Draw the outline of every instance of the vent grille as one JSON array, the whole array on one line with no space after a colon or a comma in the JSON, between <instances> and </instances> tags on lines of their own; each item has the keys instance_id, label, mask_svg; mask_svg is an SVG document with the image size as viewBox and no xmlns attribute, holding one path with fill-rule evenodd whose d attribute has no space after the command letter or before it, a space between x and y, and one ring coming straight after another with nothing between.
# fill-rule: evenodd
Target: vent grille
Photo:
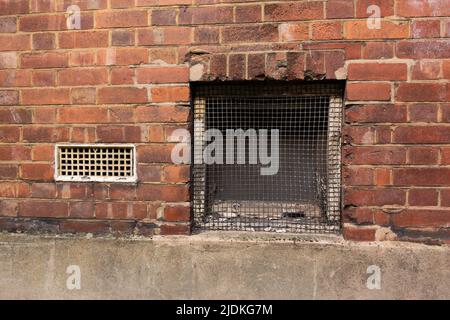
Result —
<instances>
[{"instance_id":1,"label":"vent grille","mask_svg":"<svg viewBox=\"0 0 450 320\"><path fill-rule=\"evenodd\" d=\"M286 232L339 233L340 229L340 206L341 178L340 169L342 101L342 88L340 84L329 83L313 84L306 83L280 84L273 83L267 84L252 83L247 85L243 84L217 85L203 84L195 88L193 104L194 108L193 204L194 222L197 228L209 230L232 230ZM250 159L250 154L257 155L262 146L256 133L266 129L279 131L278 170L274 175L261 175L261 168L265 166L259 161L240 163L235 161L236 154L241 153L244 159ZM206 135L211 128L222 134L216 145L222 143L223 151L218 153L225 160L230 153L230 161L207 163L203 161L207 143L211 142ZM249 133L251 129L256 134L239 145L234 137L227 136L227 131L240 130ZM225 140L233 142L228 151Z\"/></svg>"},{"instance_id":2,"label":"vent grille","mask_svg":"<svg viewBox=\"0 0 450 320\"><path fill-rule=\"evenodd\" d=\"M55 179L59 181L103 181L126 182L132 182L136 181L135 156L135 147L132 145L58 145L56 148L56 175Z\"/></svg>"}]
</instances>

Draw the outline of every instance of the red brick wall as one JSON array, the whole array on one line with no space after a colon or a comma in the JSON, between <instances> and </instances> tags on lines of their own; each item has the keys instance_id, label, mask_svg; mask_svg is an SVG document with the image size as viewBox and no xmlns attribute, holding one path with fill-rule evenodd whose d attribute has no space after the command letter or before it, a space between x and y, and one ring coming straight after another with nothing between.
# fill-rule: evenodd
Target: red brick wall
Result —
<instances>
[{"instance_id":1,"label":"red brick wall","mask_svg":"<svg viewBox=\"0 0 450 320\"><path fill-rule=\"evenodd\" d=\"M0 0L0 229L12 230L72 232L76 231L151 234L185 234L189 232L189 167L170 164L170 153L173 143L168 140L171 131L189 124L189 81L210 80L276 79L346 79L345 125L343 131L343 231L346 238L356 240L406 239L437 242L449 240L450 206L450 7L448 0L344 0L312 1L201 0ZM56 142L126 142L137 144L139 182L134 185L107 183L56 183L53 179L53 147ZM81 7L81 30L67 30L65 10L71 3ZM374 4L381 9L381 28L369 30L367 8Z\"/></svg>"}]
</instances>

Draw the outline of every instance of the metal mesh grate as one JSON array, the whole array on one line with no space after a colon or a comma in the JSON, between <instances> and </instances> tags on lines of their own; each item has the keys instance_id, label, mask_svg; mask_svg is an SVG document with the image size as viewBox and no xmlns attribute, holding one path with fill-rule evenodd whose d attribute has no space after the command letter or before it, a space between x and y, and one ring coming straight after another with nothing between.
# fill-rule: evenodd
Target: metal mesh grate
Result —
<instances>
[{"instance_id":1,"label":"metal mesh grate","mask_svg":"<svg viewBox=\"0 0 450 320\"><path fill-rule=\"evenodd\" d=\"M57 161L56 172L56 180L73 181L122 181L126 182L135 180L135 153L134 146L112 145L58 145L56 151L56 157Z\"/></svg>"},{"instance_id":2,"label":"metal mesh grate","mask_svg":"<svg viewBox=\"0 0 450 320\"><path fill-rule=\"evenodd\" d=\"M217 230L238 230L284 232L338 232L340 228L340 147L342 104L342 87L338 84L294 84L208 85L194 87L194 134L193 201L194 221L197 228ZM267 151L278 164L271 174L262 174L264 168L268 167L267 161L262 161L260 150L265 145ZM222 149L210 152L213 144ZM278 132L278 138L270 136L272 131ZM261 134L267 129L266 139ZM274 143L279 147L272 149Z\"/></svg>"}]
</instances>

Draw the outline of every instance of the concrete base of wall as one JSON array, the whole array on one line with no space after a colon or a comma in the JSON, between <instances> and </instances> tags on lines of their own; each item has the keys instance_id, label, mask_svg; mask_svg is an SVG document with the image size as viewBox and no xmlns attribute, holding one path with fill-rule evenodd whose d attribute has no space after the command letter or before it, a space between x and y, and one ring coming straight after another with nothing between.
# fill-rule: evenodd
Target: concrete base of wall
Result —
<instances>
[{"instance_id":1,"label":"concrete base of wall","mask_svg":"<svg viewBox=\"0 0 450 320\"><path fill-rule=\"evenodd\" d=\"M398 242L369 243L359 244L346 242L338 237L300 237L284 236L211 233L186 237L156 237L152 239L123 239L57 236L43 236L0 234L0 298L39 299L105 298L146 299L363 299L369 298L406 299L450 299L450 248ZM69 265L79 265L81 274L81 289L68 290L66 283L69 276L66 272ZM367 289L367 279L371 276L366 269L373 264L380 267L381 289Z\"/></svg>"}]
</instances>

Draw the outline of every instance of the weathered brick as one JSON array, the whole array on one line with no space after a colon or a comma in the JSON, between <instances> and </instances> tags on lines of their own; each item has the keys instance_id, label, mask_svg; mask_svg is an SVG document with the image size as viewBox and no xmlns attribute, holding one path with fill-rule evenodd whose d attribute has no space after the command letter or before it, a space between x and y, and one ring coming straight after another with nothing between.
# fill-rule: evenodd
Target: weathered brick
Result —
<instances>
[{"instance_id":1,"label":"weathered brick","mask_svg":"<svg viewBox=\"0 0 450 320\"><path fill-rule=\"evenodd\" d=\"M283 23L279 25L280 40L285 41L294 41L305 40L309 39L309 27L307 23Z\"/></svg>"},{"instance_id":2,"label":"weathered brick","mask_svg":"<svg viewBox=\"0 0 450 320\"><path fill-rule=\"evenodd\" d=\"M192 27L170 26L166 27L162 27L149 29L138 29L137 34L138 41L138 45L175 45L192 44Z\"/></svg>"},{"instance_id":3,"label":"weathered brick","mask_svg":"<svg viewBox=\"0 0 450 320\"><path fill-rule=\"evenodd\" d=\"M134 87L108 87L106 88L102 88L98 89L98 103L102 104L109 103L117 104L124 103L143 103L148 102L147 93L147 89L143 88L142 89Z\"/></svg>"},{"instance_id":4,"label":"weathered brick","mask_svg":"<svg viewBox=\"0 0 450 320\"><path fill-rule=\"evenodd\" d=\"M6 0L2 0L4 1L0 1L0 15L7 15L22 14L29 13L29 0L16 0L12 1Z\"/></svg>"},{"instance_id":5,"label":"weathered brick","mask_svg":"<svg viewBox=\"0 0 450 320\"><path fill-rule=\"evenodd\" d=\"M149 107L143 106L141 107L137 107L136 112L136 121L139 122L186 122L189 117L189 108L172 106L153 106Z\"/></svg>"},{"instance_id":6,"label":"weathered brick","mask_svg":"<svg viewBox=\"0 0 450 320\"><path fill-rule=\"evenodd\" d=\"M418 122L437 122L438 112L438 106L434 104L414 104L409 106L409 117L411 121Z\"/></svg>"},{"instance_id":7,"label":"weathered brick","mask_svg":"<svg viewBox=\"0 0 450 320\"><path fill-rule=\"evenodd\" d=\"M403 126L399 127L394 130L394 142L398 143L421 144L446 143L450 143L450 131L445 129L448 127L438 126Z\"/></svg>"},{"instance_id":8,"label":"weathered brick","mask_svg":"<svg viewBox=\"0 0 450 320\"><path fill-rule=\"evenodd\" d=\"M375 239L375 235L376 229L372 227L373 228L365 227L361 227L351 226L347 224L345 224L343 228L343 235L346 240L353 241L374 241Z\"/></svg>"},{"instance_id":9,"label":"weathered brick","mask_svg":"<svg viewBox=\"0 0 450 320\"><path fill-rule=\"evenodd\" d=\"M20 34L0 34L0 43L2 44L0 47L0 51L23 51L30 50L31 48L31 37L30 35Z\"/></svg>"},{"instance_id":10,"label":"weathered brick","mask_svg":"<svg viewBox=\"0 0 450 320\"><path fill-rule=\"evenodd\" d=\"M373 10L369 10L370 5L374 5L380 8L380 16L383 17L394 16L394 0L356 0L356 17L361 18L369 17L373 16L375 12Z\"/></svg>"},{"instance_id":11,"label":"weathered brick","mask_svg":"<svg viewBox=\"0 0 450 320\"><path fill-rule=\"evenodd\" d=\"M12 90L0 90L0 106L11 105L17 105L19 102L19 96L18 91Z\"/></svg>"},{"instance_id":12,"label":"weathered brick","mask_svg":"<svg viewBox=\"0 0 450 320\"><path fill-rule=\"evenodd\" d=\"M68 55L65 53L48 52L46 53L37 53L25 54L21 56L21 64L22 68L34 68L32 69L41 68L60 68L68 66Z\"/></svg>"},{"instance_id":13,"label":"weathered brick","mask_svg":"<svg viewBox=\"0 0 450 320\"><path fill-rule=\"evenodd\" d=\"M439 37L440 35L440 21L438 20L415 20L411 25L411 37L414 38L430 38Z\"/></svg>"},{"instance_id":14,"label":"weathered brick","mask_svg":"<svg viewBox=\"0 0 450 320\"><path fill-rule=\"evenodd\" d=\"M363 165L377 165L406 164L406 149L399 147L370 146L353 146L351 147L344 147L344 156L343 160L344 164Z\"/></svg>"},{"instance_id":15,"label":"weathered brick","mask_svg":"<svg viewBox=\"0 0 450 320\"><path fill-rule=\"evenodd\" d=\"M183 66L184 67L162 67L140 68L136 69L136 78L138 83L152 83L156 84L163 83L184 83L189 81L189 71L187 67Z\"/></svg>"},{"instance_id":16,"label":"weathered brick","mask_svg":"<svg viewBox=\"0 0 450 320\"><path fill-rule=\"evenodd\" d=\"M437 186L446 185L450 184L450 168L434 168L430 167L426 168L418 167L416 168L399 168L393 169L393 177L394 185L399 186L409 185L416 186Z\"/></svg>"},{"instance_id":17,"label":"weathered brick","mask_svg":"<svg viewBox=\"0 0 450 320\"><path fill-rule=\"evenodd\" d=\"M264 42L277 41L279 36L278 33L278 28L276 25L268 24L263 25L245 26L230 26L222 28L222 38L224 43L254 42Z\"/></svg>"},{"instance_id":18,"label":"weathered brick","mask_svg":"<svg viewBox=\"0 0 450 320\"><path fill-rule=\"evenodd\" d=\"M233 22L233 8L229 6L211 6L207 7L184 7L180 9L178 21L179 24L218 24L229 23Z\"/></svg>"},{"instance_id":19,"label":"weathered brick","mask_svg":"<svg viewBox=\"0 0 450 320\"><path fill-rule=\"evenodd\" d=\"M349 21L345 22L344 26L345 32L345 38L350 39L400 39L409 37L409 25L406 23L395 23L387 21L381 21L381 25L379 29L375 28L373 29L369 29L366 19L362 21Z\"/></svg>"},{"instance_id":20,"label":"weathered brick","mask_svg":"<svg viewBox=\"0 0 450 320\"><path fill-rule=\"evenodd\" d=\"M315 40L333 40L342 39L343 35L343 27L341 22L315 22L313 23L312 24L312 39Z\"/></svg>"},{"instance_id":21,"label":"weathered brick","mask_svg":"<svg viewBox=\"0 0 450 320\"><path fill-rule=\"evenodd\" d=\"M407 80L407 65L404 63L351 63L348 67L348 79L351 80Z\"/></svg>"},{"instance_id":22,"label":"weathered brick","mask_svg":"<svg viewBox=\"0 0 450 320\"><path fill-rule=\"evenodd\" d=\"M95 12L95 24L96 28L133 27L143 27L148 25L148 15L147 11L141 10L134 10L130 11L106 12Z\"/></svg>"},{"instance_id":23,"label":"weathered brick","mask_svg":"<svg viewBox=\"0 0 450 320\"><path fill-rule=\"evenodd\" d=\"M70 103L70 89L56 88L58 89L28 89L22 90L22 104L27 105L47 105L66 104Z\"/></svg>"},{"instance_id":24,"label":"weathered brick","mask_svg":"<svg viewBox=\"0 0 450 320\"><path fill-rule=\"evenodd\" d=\"M415 102L438 101L447 101L450 93L447 88L446 84L432 83L400 83L396 90L396 98L398 101Z\"/></svg>"},{"instance_id":25,"label":"weathered brick","mask_svg":"<svg viewBox=\"0 0 450 320\"><path fill-rule=\"evenodd\" d=\"M0 17L0 33L15 33L17 30L17 19L14 17Z\"/></svg>"},{"instance_id":26,"label":"weathered brick","mask_svg":"<svg viewBox=\"0 0 450 320\"><path fill-rule=\"evenodd\" d=\"M408 149L408 163L411 164L438 164L439 156L439 150L436 148L424 147L413 147Z\"/></svg>"},{"instance_id":27,"label":"weathered brick","mask_svg":"<svg viewBox=\"0 0 450 320\"><path fill-rule=\"evenodd\" d=\"M168 206L164 207L163 215L163 219L164 221L173 222L186 222L190 221L190 207L184 206Z\"/></svg>"},{"instance_id":28,"label":"weathered brick","mask_svg":"<svg viewBox=\"0 0 450 320\"><path fill-rule=\"evenodd\" d=\"M68 141L69 137L69 128L64 127L60 127L54 128L55 127L32 126L28 126L23 129L23 140L29 142L55 142Z\"/></svg>"},{"instance_id":29,"label":"weathered brick","mask_svg":"<svg viewBox=\"0 0 450 320\"><path fill-rule=\"evenodd\" d=\"M382 41L384 42L369 42L365 44L364 49L363 58L368 59L388 59L393 58L394 52L393 43Z\"/></svg>"},{"instance_id":30,"label":"weathered brick","mask_svg":"<svg viewBox=\"0 0 450 320\"><path fill-rule=\"evenodd\" d=\"M135 31L133 30L113 30L112 33L111 37L112 45L115 46L133 46L135 43Z\"/></svg>"},{"instance_id":31,"label":"weathered brick","mask_svg":"<svg viewBox=\"0 0 450 320\"><path fill-rule=\"evenodd\" d=\"M371 122L375 123L392 122L390 123L407 122L407 109L406 105L394 105L390 104L386 105L385 104L381 105L375 104L377 105L356 105L349 108L345 111L346 120L350 122Z\"/></svg>"},{"instance_id":32,"label":"weathered brick","mask_svg":"<svg viewBox=\"0 0 450 320\"><path fill-rule=\"evenodd\" d=\"M100 68L93 69L87 68L83 68L79 69L66 69L58 71L58 85L63 86L80 86L93 85L108 84L108 73L106 69Z\"/></svg>"},{"instance_id":33,"label":"weathered brick","mask_svg":"<svg viewBox=\"0 0 450 320\"><path fill-rule=\"evenodd\" d=\"M59 217L63 218L68 216L68 204L64 202L49 201L33 200L27 200L19 203L19 216L32 217Z\"/></svg>"},{"instance_id":34,"label":"weathered brick","mask_svg":"<svg viewBox=\"0 0 450 320\"><path fill-rule=\"evenodd\" d=\"M0 69L13 68L13 69L17 67L17 54L14 52L0 52Z\"/></svg>"},{"instance_id":35,"label":"weathered brick","mask_svg":"<svg viewBox=\"0 0 450 320\"><path fill-rule=\"evenodd\" d=\"M107 109L103 107L66 107L58 109L59 121L61 123L103 123L107 121Z\"/></svg>"},{"instance_id":36,"label":"weathered brick","mask_svg":"<svg viewBox=\"0 0 450 320\"><path fill-rule=\"evenodd\" d=\"M32 35L32 39L33 47L34 50L46 50L55 49L55 34L51 33L37 33Z\"/></svg>"},{"instance_id":37,"label":"weathered brick","mask_svg":"<svg viewBox=\"0 0 450 320\"><path fill-rule=\"evenodd\" d=\"M151 15L151 25L175 25L176 23L177 15L177 11L173 9L169 9L167 10L152 10Z\"/></svg>"},{"instance_id":38,"label":"weathered brick","mask_svg":"<svg viewBox=\"0 0 450 320\"><path fill-rule=\"evenodd\" d=\"M253 22L253 23L262 21L261 20L261 6L259 5L246 5L242 6L237 6L235 9L235 22L240 23L244 23Z\"/></svg>"},{"instance_id":39,"label":"weathered brick","mask_svg":"<svg viewBox=\"0 0 450 320\"><path fill-rule=\"evenodd\" d=\"M436 206L438 202L438 193L436 189L422 189L416 188L418 189L410 189L408 192L408 199L409 205L414 206Z\"/></svg>"},{"instance_id":40,"label":"weathered brick","mask_svg":"<svg viewBox=\"0 0 450 320\"><path fill-rule=\"evenodd\" d=\"M373 206L396 205L404 205L406 201L406 191L402 189L390 188L364 189L360 188L353 188L345 190L345 197L344 197L346 205L365 206Z\"/></svg>"},{"instance_id":41,"label":"weathered brick","mask_svg":"<svg viewBox=\"0 0 450 320\"><path fill-rule=\"evenodd\" d=\"M431 59L450 58L450 39L442 39L440 40L433 40L419 41L403 40L398 42L396 46L396 51L397 57L402 58L425 59Z\"/></svg>"},{"instance_id":42,"label":"weathered brick","mask_svg":"<svg viewBox=\"0 0 450 320\"><path fill-rule=\"evenodd\" d=\"M354 5L353 1L343 0L330 0L326 2L326 18L329 19L352 18L354 15Z\"/></svg>"},{"instance_id":43,"label":"weathered brick","mask_svg":"<svg viewBox=\"0 0 450 320\"><path fill-rule=\"evenodd\" d=\"M189 101L189 88L182 86L172 86L170 87L156 87L151 89L151 96L153 102L185 102Z\"/></svg>"},{"instance_id":44,"label":"weathered brick","mask_svg":"<svg viewBox=\"0 0 450 320\"><path fill-rule=\"evenodd\" d=\"M53 167L51 164L35 163L27 163L25 164L21 164L20 169L21 174L20 175L22 179L27 180L49 181L53 181L54 173Z\"/></svg>"},{"instance_id":45,"label":"weathered brick","mask_svg":"<svg viewBox=\"0 0 450 320\"><path fill-rule=\"evenodd\" d=\"M304 20L323 19L324 17L323 2L286 2L288 3L281 2L283 3L266 4L264 9L265 17L265 21L283 21L300 20Z\"/></svg>"},{"instance_id":46,"label":"weathered brick","mask_svg":"<svg viewBox=\"0 0 450 320\"><path fill-rule=\"evenodd\" d=\"M66 49L79 48L88 48L107 47L109 40L108 31L84 31L82 32L67 32L58 34L58 39L60 48Z\"/></svg>"},{"instance_id":47,"label":"weathered brick","mask_svg":"<svg viewBox=\"0 0 450 320\"><path fill-rule=\"evenodd\" d=\"M347 99L352 100L358 100L369 101L373 100L382 101L387 101L391 99L391 85L388 83L348 83L347 86Z\"/></svg>"},{"instance_id":48,"label":"weathered brick","mask_svg":"<svg viewBox=\"0 0 450 320\"><path fill-rule=\"evenodd\" d=\"M406 17L439 16L450 16L450 7L447 0L436 0L432 1L424 0L408 1L410 0L397 0L396 3L397 15Z\"/></svg>"},{"instance_id":49,"label":"weathered brick","mask_svg":"<svg viewBox=\"0 0 450 320\"><path fill-rule=\"evenodd\" d=\"M415 63L415 64L412 69L412 74L411 76L412 80L429 80L438 79L440 75L441 65L441 61L426 61L420 60Z\"/></svg>"},{"instance_id":50,"label":"weathered brick","mask_svg":"<svg viewBox=\"0 0 450 320\"><path fill-rule=\"evenodd\" d=\"M181 202L188 201L189 197L189 189L187 185L164 185L144 184L140 184L137 189L137 196L139 200L156 200L174 202Z\"/></svg>"},{"instance_id":51,"label":"weathered brick","mask_svg":"<svg viewBox=\"0 0 450 320\"><path fill-rule=\"evenodd\" d=\"M419 210L412 209L408 209L392 216L392 224L397 227L439 227L447 225L449 221L448 210L439 210L417 209Z\"/></svg>"}]
</instances>

